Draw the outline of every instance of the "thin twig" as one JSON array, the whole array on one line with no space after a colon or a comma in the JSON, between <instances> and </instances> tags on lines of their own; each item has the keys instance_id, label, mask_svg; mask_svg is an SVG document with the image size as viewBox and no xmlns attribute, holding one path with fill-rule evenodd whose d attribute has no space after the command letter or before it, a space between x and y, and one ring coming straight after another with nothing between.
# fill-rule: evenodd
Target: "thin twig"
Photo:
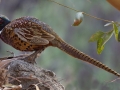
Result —
<instances>
[{"instance_id":1,"label":"thin twig","mask_svg":"<svg viewBox=\"0 0 120 90\"><path fill-rule=\"evenodd\" d=\"M19 82L21 82L19 79L11 76L7 76L13 79L9 82L11 82L15 80Z\"/></svg>"},{"instance_id":2,"label":"thin twig","mask_svg":"<svg viewBox=\"0 0 120 90\"><path fill-rule=\"evenodd\" d=\"M19 82L22 82L19 80L27 80L25 79L30 80L39 80L37 78L29 77L15 77L17 78L12 78L14 79L9 82L11 82L15 81L15 80Z\"/></svg>"},{"instance_id":3,"label":"thin twig","mask_svg":"<svg viewBox=\"0 0 120 90\"><path fill-rule=\"evenodd\" d=\"M95 19L100 20L107 22L111 22L110 23L114 21L108 20L107 20L100 18L97 17L86 13L84 12L82 12L84 14L85 15ZM48 0L55 3L59 5L72 10L78 12L80 12L82 11L80 11L75 9L62 4L53 0ZM116 22L115 23L119 25L120 25L120 23Z\"/></svg>"},{"instance_id":4,"label":"thin twig","mask_svg":"<svg viewBox=\"0 0 120 90\"><path fill-rule=\"evenodd\" d=\"M59 5L72 10L77 12L81 12L75 9L62 4L57 2L53 0L48 0L55 3Z\"/></svg>"},{"instance_id":5,"label":"thin twig","mask_svg":"<svg viewBox=\"0 0 120 90\"><path fill-rule=\"evenodd\" d=\"M24 55L20 55L13 57L6 57L0 58L0 60L12 59L13 58L18 58L26 56L28 56L30 54L26 55L22 54Z\"/></svg>"}]
</instances>

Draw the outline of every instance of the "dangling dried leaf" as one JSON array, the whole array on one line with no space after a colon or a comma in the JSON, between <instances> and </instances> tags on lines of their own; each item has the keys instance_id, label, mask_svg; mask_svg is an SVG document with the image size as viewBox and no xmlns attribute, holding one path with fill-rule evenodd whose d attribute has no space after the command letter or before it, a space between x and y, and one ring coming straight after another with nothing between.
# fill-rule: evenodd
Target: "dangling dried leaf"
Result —
<instances>
[{"instance_id":1,"label":"dangling dried leaf","mask_svg":"<svg viewBox=\"0 0 120 90\"><path fill-rule=\"evenodd\" d=\"M113 6L120 11L120 0L105 0L107 1Z\"/></svg>"},{"instance_id":2,"label":"dangling dried leaf","mask_svg":"<svg viewBox=\"0 0 120 90\"><path fill-rule=\"evenodd\" d=\"M83 20L83 16L84 18L83 12L80 12L76 13L76 16L74 20L73 26L78 26Z\"/></svg>"}]
</instances>

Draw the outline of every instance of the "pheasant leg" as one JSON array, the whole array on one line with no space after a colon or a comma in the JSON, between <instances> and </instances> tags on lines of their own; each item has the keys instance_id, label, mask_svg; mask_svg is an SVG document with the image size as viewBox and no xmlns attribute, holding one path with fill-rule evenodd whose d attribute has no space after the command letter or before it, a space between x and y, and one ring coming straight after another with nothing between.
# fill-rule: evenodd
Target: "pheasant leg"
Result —
<instances>
[{"instance_id":1,"label":"pheasant leg","mask_svg":"<svg viewBox=\"0 0 120 90\"><path fill-rule=\"evenodd\" d=\"M25 61L33 64L36 63L35 59L37 58L37 54L41 53L43 50L38 50L36 51L30 55L22 59Z\"/></svg>"}]
</instances>

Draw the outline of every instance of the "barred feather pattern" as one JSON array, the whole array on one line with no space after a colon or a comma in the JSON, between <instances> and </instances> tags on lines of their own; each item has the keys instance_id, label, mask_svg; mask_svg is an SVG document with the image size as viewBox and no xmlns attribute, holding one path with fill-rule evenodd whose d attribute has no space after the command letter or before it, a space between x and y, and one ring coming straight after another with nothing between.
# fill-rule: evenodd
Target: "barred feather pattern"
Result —
<instances>
[{"instance_id":1,"label":"barred feather pattern","mask_svg":"<svg viewBox=\"0 0 120 90\"><path fill-rule=\"evenodd\" d=\"M60 47L58 47L58 48L70 55L80 60L87 62L100 68L104 70L117 76L120 77L120 74L115 71L111 69L107 66L104 64L103 64L100 62L94 59L89 56L78 50L72 46L63 41L62 42Z\"/></svg>"}]
</instances>

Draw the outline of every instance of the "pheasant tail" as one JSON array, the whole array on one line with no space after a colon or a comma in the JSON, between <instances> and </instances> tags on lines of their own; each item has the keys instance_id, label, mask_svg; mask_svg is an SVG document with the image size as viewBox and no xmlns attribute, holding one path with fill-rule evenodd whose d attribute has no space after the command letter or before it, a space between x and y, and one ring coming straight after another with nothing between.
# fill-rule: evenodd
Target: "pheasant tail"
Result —
<instances>
[{"instance_id":1,"label":"pheasant tail","mask_svg":"<svg viewBox=\"0 0 120 90\"><path fill-rule=\"evenodd\" d=\"M78 50L72 46L63 41L61 41L59 46L57 47L60 49L70 55L83 61L87 62L96 66L104 70L117 76L120 77L120 74L115 71L111 69L107 66L98 61L83 53Z\"/></svg>"}]
</instances>

